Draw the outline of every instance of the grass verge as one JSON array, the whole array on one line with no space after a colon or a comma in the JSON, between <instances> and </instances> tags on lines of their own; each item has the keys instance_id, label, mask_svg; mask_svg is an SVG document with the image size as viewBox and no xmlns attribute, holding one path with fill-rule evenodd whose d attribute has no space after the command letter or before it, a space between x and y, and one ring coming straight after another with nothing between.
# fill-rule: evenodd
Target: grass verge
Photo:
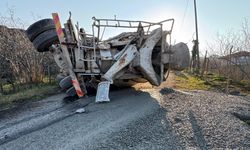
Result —
<instances>
[{"instance_id":1,"label":"grass verge","mask_svg":"<svg viewBox=\"0 0 250 150\"><path fill-rule=\"evenodd\" d=\"M12 108L19 104L21 104L28 101L33 101L40 100L54 94L58 92L58 88L59 89L57 85L43 84L39 85L38 85L26 90L18 92L13 94L5 95L0 95L0 110L4 110Z\"/></svg>"},{"instance_id":2,"label":"grass verge","mask_svg":"<svg viewBox=\"0 0 250 150\"><path fill-rule=\"evenodd\" d=\"M245 122L249 125L250 125L250 120L246 120Z\"/></svg>"},{"instance_id":3,"label":"grass verge","mask_svg":"<svg viewBox=\"0 0 250 150\"><path fill-rule=\"evenodd\" d=\"M222 76L219 76L215 74L210 74L206 75L203 77L196 76L192 74L188 74L190 73L183 71L181 72L176 72L175 75L176 75L174 79L175 80L175 84L174 87L176 88L190 90L210 90L224 92L226 91L227 82L227 78ZM230 79L229 86L229 94L238 95L246 95L250 96L250 80L234 81Z\"/></svg>"},{"instance_id":4,"label":"grass verge","mask_svg":"<svg viewBox=\"0 0 250 150\"><path fill-rule=\"evenodd\" d=\"M209 90L211 87L208 85L206 85L206 81L203 80L197 77L187 73L183 72L178 72L180 73L176 73L176 76L174 80L175 80L175 88L179 89L194 90Z\"/></svg>"}]
</instances>

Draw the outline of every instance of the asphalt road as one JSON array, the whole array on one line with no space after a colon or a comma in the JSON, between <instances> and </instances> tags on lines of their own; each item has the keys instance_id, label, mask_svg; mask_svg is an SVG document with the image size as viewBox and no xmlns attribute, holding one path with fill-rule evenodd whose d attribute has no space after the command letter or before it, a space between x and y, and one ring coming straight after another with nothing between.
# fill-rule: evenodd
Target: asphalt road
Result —
<instances>
[{"instance_id":1,"label":"asphalt road","mask_svg":"<svg viewBox=\"0 0 250 150\"><path fill-rule=\"evenodd\" d=\"M30 150L41 149L93 149L181 149L181 144L177 141L180 141L171 128L170 124L166 118L166 109L162 108L157 100L157 93L154 97L147 92L138 91L131 89L124 89L119 91L111 92L110 96L111 102L98 104L94 103L94 97L87 98L68 104L63 104L62 99L63 95L56 95L42 101L27 105L14 112L10 112L1 115L0 128L0 149L32 149ZM86 113L80 114L74 113L75 109L85 105Z\"/></svg>"},{"instance_id":2,"label":"asphalt road","mask_svg":"<svg viewBox=\"0 0 250 150\"><path fill-rule=\"evenodd\" d=\"M24 104L18 109L0 114L0 150L5 149L22 149L34 150L53 149L79 150L108 149L150 149L148 150L158 149L250 149L250 126L236 116L250 117L250 98L248 97L227 95L222 93L207 91L180 91L162 87L154 88L144 89L143 91L131 89L124 89L110 93L111 102L98 104L93 102L95 97L84 98L71 103L64 103L62 99L65 95L61 94L50 97L41 101ZM87 112L80 114L76 114L75 110L84 106Z\"/></svg>"}]
</instances>

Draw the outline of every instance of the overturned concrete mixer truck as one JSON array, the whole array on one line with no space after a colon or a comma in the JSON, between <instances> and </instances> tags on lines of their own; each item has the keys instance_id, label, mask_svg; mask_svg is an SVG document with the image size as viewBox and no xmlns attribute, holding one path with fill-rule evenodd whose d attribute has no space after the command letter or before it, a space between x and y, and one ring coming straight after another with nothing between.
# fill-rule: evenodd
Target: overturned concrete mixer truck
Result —
<instances>
[{"instance_id":1,"label":"overturned concrete mixer truck","mask_svg":"<svg viewBox=\"0 0 250 150\"><path fill-rule=\"evenodd\" d=\"M142 82L149 82L153 85L158 86L166 79L170 69L183 69L188 67L190 58L188 48L186 44L182 43L171 45L171 35L174 23L174 19L169 19L158 22L136 21L112 19L98 19L93 16L92 33L88 35L83 28L80 28L78 22L75 26L70 16L66 23L62 26L57 12L52 14L53 19L43 19L32 24L26 31L28 37L38 52L50 52L53 56L56 63L60 69L60 74L58 75L60 87L65 90L68 96L75 97L82 97L87 94L90 89L96 89L96 102L104 102L109 101L109 89L111 84L116 85L130 85ZM112 29L126 29L130 32L123 32L113 37L102 40L104 33L108 28ZM167 27L163 26L167 23Z\"/></svg>"}]
</instances>

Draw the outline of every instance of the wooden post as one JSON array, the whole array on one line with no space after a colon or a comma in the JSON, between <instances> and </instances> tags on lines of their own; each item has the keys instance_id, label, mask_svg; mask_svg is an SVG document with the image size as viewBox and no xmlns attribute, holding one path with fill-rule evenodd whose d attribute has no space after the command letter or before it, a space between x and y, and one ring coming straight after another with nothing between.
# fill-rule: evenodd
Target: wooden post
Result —
<instances>
[{"instance_id":1,"label":"wooden post","mask_svg":"<svg viewBox=\"0 0 250 150\"><path fill-rule=\"evenodd\" d=\"M205 70L206 64L207 60L206 62L207 58L206 59L207 55L207 52L206 50L205 57L203 63L201 76L203 77Z\"/></svg>"},{"instance_id":2,"label":"wooden post","mask_svg":"<svg viewBox=\"0 0 250 150\"><path fill-rule=\"evenodd\" d=\"M205 72L208 73L209 72L208 68L209 70L209 64L210 60L211 59L207 58L206 69L205 67Z\"/></svg>"},{"instance_id":3,"label":"wooden post","mask_svg":"<svg viewBox=\"0 0 250 150\"><path fill-rule=\"evenodd\" d=\"M227 83L225 91L228 95L229 93L229 83L230 85L229 81L230 83L231 69L231 57L233 46L231 46L230 50L229 59L229 63L228 61L229 67L228 66L229 70L229 71L227 79Z\"/></svg>"}]
</instances>

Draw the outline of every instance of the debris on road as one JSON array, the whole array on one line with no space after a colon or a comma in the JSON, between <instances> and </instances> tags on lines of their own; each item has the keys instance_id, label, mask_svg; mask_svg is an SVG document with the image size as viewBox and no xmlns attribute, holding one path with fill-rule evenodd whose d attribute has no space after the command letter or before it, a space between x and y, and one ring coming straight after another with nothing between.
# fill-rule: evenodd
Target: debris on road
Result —
<instances>
[{"instance_id":1,"label":"debris on road","mask_svg":"<svg viewBox=\"0 0 250 150\"><path fill-rule=\"evenodd\" d=\"M86 112L84 107L82 108L80 108L76 110L76 114L77 113L81 114L79 113L85 113Z\"/></svg>"}]
</instances>

